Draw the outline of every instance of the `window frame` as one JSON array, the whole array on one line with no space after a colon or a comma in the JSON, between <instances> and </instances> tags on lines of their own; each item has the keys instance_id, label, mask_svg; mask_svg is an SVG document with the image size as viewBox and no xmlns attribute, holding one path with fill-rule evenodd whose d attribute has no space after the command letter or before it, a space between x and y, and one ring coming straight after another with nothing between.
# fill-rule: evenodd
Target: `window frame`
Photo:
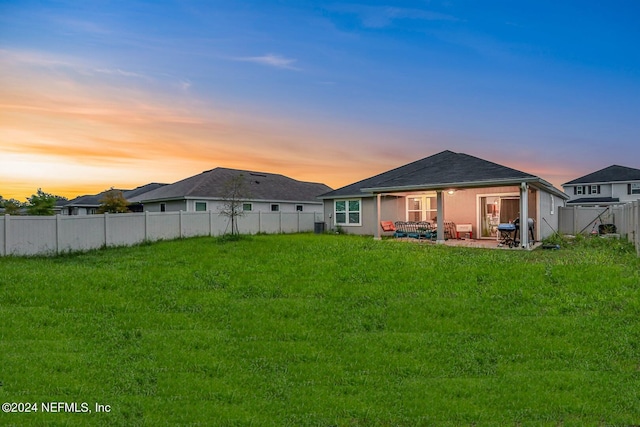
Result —
<instances>
[{"instance_id":1,"label":"window frame","mask_svg":"<svg viewBox=\"0 0 640 427\"><path fill-rule=\"evenodd\" d=\"M246 202L242 204L242 211L245 212L249 212L253 211L253 204L249 202Z\"/></svg>"},{"instance_id":2,"label":"window frame","mask_svg":"<svg viewBox=\"0 0 640 427\"><path fill-rule=\"evenodd\" d=\"M273 204L270 204L270 211L273 212L280 212L280 204L275 203L271 203Z\"/></svg>"},{"instance_id":3,"label":"window frame","mask_svg":"<svg viewBox=\"0 0 640 427\"><path fill-rule=\"evenodd\" d=\"M298 204L295 206L296 212L303 212L304 210L304 205L300 204Z\"/></svg>"},{"instance_id":4,"label":"window frame","mask_svg":"<svg viewBox=\"0 0 640 427\"><path fill-rule=\"evenodd\" d=\"M640 183L630 183L630 194L635 195L640 195Z\"/></svg>"},{"instance_id":5,"label":"window frame","mask_svg":"<svg viewBox=\"0 0 640 427\"><path fill-rule=\"evenodd\" d=\"M207 210L207 202L205 201L195 201L194 204L194 211L197 212L206 212ZM204 209L198 209L199 206L202 207L200 206L204 205Z\"/></svg>"},{"instance_id":6,"label":"window frame","mask_svg":"<svg viewBox=\"0 0 640 427\"><path fill-rule=\"evenodd\" d=\"M362 226L362 198L353 198L351 199L338 199L334 200L334 217L333 221L335 226ZM358 213L358 222L350 222L351 214L355 214ZM345 214L345 222L338 222L338 214ZM356 202L358 203L358 210L351 210L351 203ZM344 203L345 209L344 211L338 209L338 203Z\"/></svg>"},{"instance_id":7,"label":"window frame","mask_svg":"<svg viewBox=\"0 0 640 427\"><path fill-rule=\"evenodd\" d=\"M425 194L410 194L405 197L406 203L405 216L407 221L413 221L410 217L412 213L419 213L420 219L416 221L424 221L433 222L433 218L437 215L437 194L433 193L429 193ZM410 209L411 199L420 199L420 209Z\"/></svg>"}]
</instances>

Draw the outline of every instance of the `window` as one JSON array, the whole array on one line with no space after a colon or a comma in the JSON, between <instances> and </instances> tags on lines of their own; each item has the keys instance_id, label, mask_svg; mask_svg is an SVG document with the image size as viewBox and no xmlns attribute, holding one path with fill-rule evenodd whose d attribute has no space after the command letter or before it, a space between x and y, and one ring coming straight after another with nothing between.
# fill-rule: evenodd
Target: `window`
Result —
<instances>
[{"instance_id":1,"label":"window","mask_svg":"<svg viewBox=\"0 0 640 427\"><path fill-rule=\"evenodd\" d=\"M629 194L640 194L640 183L632 183L630 184L629 185Z\"/></svg>"},{"instance_id":2,"label":"window","mask_svg":"<svg viewBox=\"0 0 640 427\"><path fill-rule=\"evenodd\" d=\"M592 194L600 194L600 186L598 185L591 185L590 188L589 193Z\"/></svg>"},{"instance_id":3,"label":"window","mask_svg":"<svg viewBox=\"0 0 640 427\"><path fill-rule=\"evenodd\" d=\"M274 212L278 212L279 210L279 204L271 204L271 211Z\"/></svg>"},{"instance_id":4,"label":"window","mask_svg":"<svg viewBox=\"0 0 640 427\"><path fill-rule=\"evenodd\" d=\"M166 210L166 205L165 203L161 203L160 206L160 212L165 212Z\"/></svg>"},{"instance_id":5,"label":"window","mask_svg":"<svg viewBox=\"0 0 640 427\"><path fill-rule=\"evenodd\" d=\"M335 220L335 225L361 225L361 203L360 199L355 199L351 200L337 200L334 202Z\"/></svg>"},{"instance_id":6,"label":"window","mask_svg":"<svg viewBox=\"0 0 640 427\"><path fill-rule=\"evenodd\" d=\"M252 211L252 203L243 203L242 208L242 210L246 212L247 211Z\"/></svg>"},{"instance_id":7,"label":"window","mask_svg":"<svg viewBox=\"0 0 640 427\"><path fill-rule=\"evenodd\" d=\"M296 205L296 211L301 212L303 211L303 205Z\"/></svg>"},{"instance_id":8,"label":"window","mask_svg":"<svg viewBox=\"0 0 640 427\"><path fill-rule=\"evenodd\" d=\"M578 195L582 195L583 193L583 188L582 186L579 186L575 187L575 194Z\"/></svg>"},{"instance_id":9,"label":"window","mask_svg":"<svg viewBox=\"0 0 640 427\"><path fill-rule=\"evenodd\" d=\"M206 211L207 209L207 203L205 202L195 202L195 211L199 212Z\"/></svg>"},{"instance_id":10,"label":"window","mask_svg":"<svg viewBox=\"0 0 640 427\"><path fill-rule=\"evenodd\" d=\"M436 197L430 196L412 196L407 198L407 221L432 221L437 215L437 210Z\"/></svg>"}]
</instances>

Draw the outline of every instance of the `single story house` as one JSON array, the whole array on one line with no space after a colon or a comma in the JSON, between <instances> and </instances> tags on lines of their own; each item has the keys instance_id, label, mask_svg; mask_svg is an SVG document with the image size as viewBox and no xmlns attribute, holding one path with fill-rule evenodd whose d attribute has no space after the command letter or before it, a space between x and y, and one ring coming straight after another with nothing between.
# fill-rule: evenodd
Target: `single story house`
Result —
<instances>
[{"instance_id":1,"label":"single story house","mask_svg":"<svg viewBox=\"0 0 640 427\"><path fill-rule=\"evenodd\" d=\"M100 202L107 192L112 190L107 190L95 195L84 195L75 198L62 204L60 212L63 215L87 215L96 214L102 202ZM132 199L150 191L152 191L168 184L154 183L143 185L131 190L121 190L125 199L130 202L129 209L133 212L142 212L142 206L132 201Z\"/></svg>"},{"instance_id":2,"label":"single story house","mask_svg":"<svg viewBox=\"0 0 640 427\"><path fill-rule=\"evenodd\" d=\"M636 169L617 165L613 165L586 175L563 184L564 191L570 198L567 203L570 206L603 206L626 203L640 199L640 169Z\"/></svg>"},{"instance_id":3,"label":"single story house","mask_svg":"<svg viewBox=\"0 0 640 427\"><path fill-rule=\"evenodd\" d=\"M444 229L445 221L454 223L470 233L473 238L485 239L497 239L499 224L519 219L521 224L527 224L530 217L535 221L535 240L540 240L552 234L558 227L558 207L563 206L569 197L546 181L536 176L472 156L447 150L321 195L324 205L324 216L331 228L340 227L348 233L381 236L380 221L428 221L437 226L437 240L441 242L445 240ZM522 233L521 243L524 248L528 245L527 233Z\"/></svg>"},{"instance_id":4,"label":"single story house","mask_svg":"<svg viewBox=\"0 0 640 427\"><path fill-rule=\"evenodd\" d=\"M239 197L243 203L243 210L250 212L323 212L322 202L316 197L332 189L324 184L300 181L278 174L224 168L218 167L147 193L131 199L142 204L145 211L158 212L183 211L187 212L204 211L220 211L224 204L228 186L237 177L242 176L243 189Z\"/></svg>"}]
</instances>

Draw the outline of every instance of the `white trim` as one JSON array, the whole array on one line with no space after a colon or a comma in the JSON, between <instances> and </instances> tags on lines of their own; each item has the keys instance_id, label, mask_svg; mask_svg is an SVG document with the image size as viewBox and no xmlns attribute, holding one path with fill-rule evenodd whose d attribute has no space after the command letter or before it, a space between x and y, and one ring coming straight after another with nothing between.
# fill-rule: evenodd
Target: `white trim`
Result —
<instances>
[{"instance_id":1,"label":"white trim","mask_svg":"<svg viewBox=\"0 0 640 427\"><path fill-rule=\"evenodd\" d=\"M431 193L415 194L407 194L405 197L405 220L410 222L409 216L409 212L419 212L413 209L409 209L409 199L414 198L420 198L421 202L420 217L421 217L420 221L427 221L432 222L432 218L425 218L427 213L428 212L432 212L433 216L437 216L437 192L429 192ZM431 198L435 199L435 206L431 206L431 204L427 210L427 199L431 199Z\"/></svg>"},{"instance_id":2,"label":"white trim","mask_svg":"<svg viewBox=\"0 0 640 427\"><path fill-rule=\"evenodd\" d=\"M334 226L348 227L353 226L362 226L362 198L350 198L346 199L333 199L333 220ZM358 223L348 223L349 213L352 212L348 209L350 201L357 201L359 206L358 215L359 220ZM336 202L345 202L345 206L346 210L344 211L347 222L343 223L338 223L337 220Z\"/></svg>"},{"instance_id":3,"label":"white trim","mask_svg":"<svg viewBox=\"0 0 640 427\"><path fill-rule=\"evenodd\" d=\"M492 193L476 194L476 221L477 239L495 239L495 237L490 237L482 236L482 231L481 206L480 199L484 197L515 198L519 199L520 197L519 192L508 192L506 193Z\"/></svg>"}]
</instances>

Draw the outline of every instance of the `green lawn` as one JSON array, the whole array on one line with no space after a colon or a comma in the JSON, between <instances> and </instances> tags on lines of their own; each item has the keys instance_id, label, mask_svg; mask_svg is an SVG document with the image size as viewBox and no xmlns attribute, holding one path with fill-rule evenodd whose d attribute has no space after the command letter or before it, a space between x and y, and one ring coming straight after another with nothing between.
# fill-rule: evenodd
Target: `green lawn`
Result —
<instances>
[{"instance_id":1,"label":"green lawn","mask_svg":"<svg viewBox=\"0 0 640 427\"><path fill-rule=\"evenodd\" d=\"M632 247L620 241L583 240L559 250L529 252L457 248L339 235L300 235L251 236L237 241L211 238L198 238L49 258L0 258L0 402L36 402L38 413L0 413L0 425L138 425L411 426L422 425L599 426L640 424L640 263ZM42 412L42 402L87 403L91 413ZM110 412L96 413L95 404L109 405Z\"/></svg>"}]
</instances>

